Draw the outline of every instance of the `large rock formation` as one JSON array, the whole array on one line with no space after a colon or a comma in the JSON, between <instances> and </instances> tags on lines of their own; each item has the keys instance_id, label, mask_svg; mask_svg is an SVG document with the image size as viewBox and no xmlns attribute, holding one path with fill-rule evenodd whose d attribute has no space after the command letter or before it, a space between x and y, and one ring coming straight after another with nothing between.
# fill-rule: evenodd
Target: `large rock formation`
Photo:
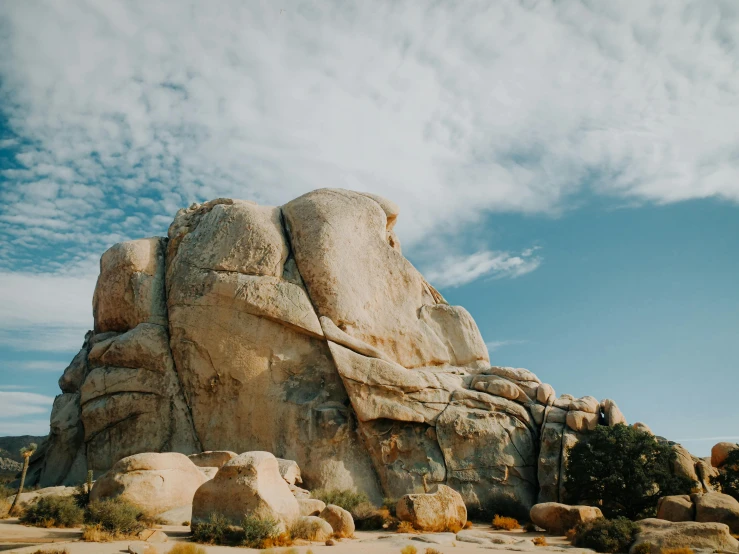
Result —
<instances>
[{"instance_id":1,"label":"large rock formation","mask_svg":"<svg viewBox=\"0 0 739 554\"><path fill-rule=\"evenodd\" d=\"M153 238L117 244L103 255L93 305L95 328L60 380L62 392L54 404L50 436L33 460L29 481L43 485L80 483L90 468L98 475L123 457L142 452L265 451L298 463L306 488L360 489L375 500L425 492L431 484L445 484L459 491L472 515L518 508L524 515L535 502L563 500L567 450L598 425L626 423L614 401L560 396L528 370L491 366L486 346L471 315L463 308L449 305L402 254L393 228L399 211L392 202L372 195L321 188L279 207L264 207L248 201L218 199L179 210L166 238Z\"/></svg>"}]
</instances>

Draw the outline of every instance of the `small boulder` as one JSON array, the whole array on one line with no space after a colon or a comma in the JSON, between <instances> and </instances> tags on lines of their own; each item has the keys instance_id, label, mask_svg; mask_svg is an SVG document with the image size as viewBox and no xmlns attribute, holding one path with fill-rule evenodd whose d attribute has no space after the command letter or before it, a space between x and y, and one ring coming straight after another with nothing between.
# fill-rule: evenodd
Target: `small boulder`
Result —
<instances>
[{"instance_id":1,"label":"small boulder","mask_svg":"<svg viewBox=\"0 0 739 554\"><path fill-rule=\"evenodd\" d=\"M569 410L566 415L566 423L569 428L577 432L593 431L597 427L599 419L599 414L582 411Z\"/></svg>"},{"instance_id":2,"label":"small boulder","mask_svg":"<svg viewBox=\"0 0 739 554\"><path fill-rule=\"evenodd\" d=\"M158 554L157 549L153 545L144 543L133 543L128 545L127 552L130 554Z\"/></svg>"},{"instance_id":3,"label":"small boulder","mask_svg":"<svg viewBox=\"0 0 739 554\"><path fill-rule=\"evenodd\" d=\"M234 452L228 451L206 451L204 452L190 455L189 458L197 467L208 468L213 467L220 468L226 463L239 455Z\"/></svg>"},{"instance_id":4,"label":"small boulder","mask_svg":"<svg viewBox=\"0 0 739 554\"><path fill-rule=\"evenodd\" d=\"M320 500L311 498L296 498L299 506L301 516L319 516L326 506L324 502Z\"/></svg>"},{"instance_id":5,"label":"small boulder","mask_svg":"<svg viewBox=\"0 0 739 554\"><path fill-rule=\"evenodd\" d=\"M302 516L296 519L290 530L293 538L311 541L325 541L332 537L334 531L329 523L323 519L315 516Z\"/></svg>"},{"instance_id":6,"label":"small boulder","mask_svg":"<svg viewBox=\"0 0 739 554\"><path fill-rule=\"evenodd\" d=\"M530 511L530 517L532 522L537 526L544 529L551 534L562 535L580 523L602 518L603 514L599 508L588 506L572 506L554 502L535 504Z\"/></svg>"},{"instance_id":7,"label":"small boulder","mask_svg":"<svg viewBox=\"0 0 739 554\"><path fill-rule=\"evenodd\" d=\"M289 526L300 514L299 506L289 487L280 474L277 459L271 453L257 451L244 453L229 461L219 470L214 479L206 482L196 492L193 499L193 510L192 519L193 523L205 522L211 513L220 513L234 524L238 524L243 518L245 514L263 518L269 517L280 521Z\"/></svg>"},{"instance_id":8,"label":"small boulder","mask_svg":"<svg viewBox=\"0 0 739 554\"><path fill-rule=\"evenodd\" d=\"M163 532L159 530L153 529L147 529L139 533L138 537L139 539L149 543L160 543L168 541L168 536Z\"/></svg>"},{"instance_id":9,"label":"small boulder","mask_svg":"<svg viewBox=\"0 0 739 554\"><path fill-rule=\"evenodd\" d=\"M295 461L292 460L278 459L278 464L280 473L283 478L288 484L293 486L297 483L302 484L301 472L299 466Z\"/></svg>"},{"instance_id":10,"label":"small boulder","mask_svg":"<svg viewBox=\"0 0 739 554\"><path fill-rule=\"evenodd\" d=\"M694 521L695 517L695 507L689 495L675 495L660 498L658 503L657 518L673 522Z\"/></svg>"},{"instance_id":11,"label":"small boulder","mask_svg":"<svg viewBox=\"0 0 739 554\"><path fill-rule=\"evenodd\" d=\"M321 518L329 523L333 530L339 537L346 538L354 536L355 526L353 518L350 512L336 505L328 505L321 511L320 516Z\"/></svg>"},{"instance_id":12,"label":"small boulder","mask_svg":"<svg viewBox=\"0 0 739 554\"><path fill-rule=\"evenodd\" d=\"M694 549L708 549L712 551L739 552L739 541L731 536L728 525L717 523L683 522L671 522L660 519L650 518L637 522L640 529L635 541L630 548L630 553L634 554L639 551L639 546L649 542L652 546L651 553L658 554L664 549L687 548Z\"/></svg>"},{"instance_id":13,"label":"small boulder","mask_svg":"<svg viewBox=\"0 0 739 554\"><path fill-rule=\"evenodd\" d=\"M730 452L739 448L739 444L727 442L720 442L713 446L711 452L711 465L717 468L722 466L726 460Z\"/></svg>"},{"instance_id":14,"label":"small boulder","mask_svg":"<svg viewBox=\"0 0 739 554\"><path fill-rule=\"evenodd\" d=\"M643 431L651 435L655 435L654 434L651 429L648 425L642 422L637 422L632 425L633 428Z\"/></svg>"},{"instance_id":15,"label":"small boulder","mask_svg":"<svg viewBox=\"0 0 739 554\"><path fill-rule=\"evenodd\" d=\"M141 453L121 459L107 472L97 479L92 488L90 495L91 501L113 497L120 497L140 507L151 514L158 514L179 507L191 504L196 491L207 479L184 454L171 453Z\"/></svg>"},{"instance_id":16,"label":"small boulder","mask_svg":"<svg viewBox=\"0 0 739 554\"><path fill-rule=\"evenodd\" d=\"M728 495L715 492L694 496L695 504L695 521L700 522L713 522L722 523L728 525L733 534L739 534L739 501Z\"/></svg>"},{"instance_id":17,"label":"small boulder","mask_svg":"<svg viewBox=\"0 0 739 554\"><path fill-rule=\"evenodd\" d=\"M458 532L463 528L467 520L467 510L461 495L456 491L445 485L438 485L437 491L429 494L409 494L402 497L398 502L396 506L397 517L402 521L407 521L412 524L415 529L423 531L449 531Z\"/></svg>"}]
</instances>

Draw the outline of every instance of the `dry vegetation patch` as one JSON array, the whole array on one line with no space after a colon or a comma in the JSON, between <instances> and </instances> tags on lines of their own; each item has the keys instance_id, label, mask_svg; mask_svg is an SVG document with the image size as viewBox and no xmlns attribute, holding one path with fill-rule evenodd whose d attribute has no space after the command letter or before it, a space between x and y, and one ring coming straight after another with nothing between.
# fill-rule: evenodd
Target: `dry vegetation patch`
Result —
<instances>
[{"instance_id":1,"label":"dry vegetation patch","mask_svg":"<svg viewBox=\"0 0 739 554\"><path fill-rule=\"evenodd\" d=\"M500 530L514 530L520 528L521 526L515 518L502 516L496 514L492 521L492 528Z\"/></svg>"}]
</instances>

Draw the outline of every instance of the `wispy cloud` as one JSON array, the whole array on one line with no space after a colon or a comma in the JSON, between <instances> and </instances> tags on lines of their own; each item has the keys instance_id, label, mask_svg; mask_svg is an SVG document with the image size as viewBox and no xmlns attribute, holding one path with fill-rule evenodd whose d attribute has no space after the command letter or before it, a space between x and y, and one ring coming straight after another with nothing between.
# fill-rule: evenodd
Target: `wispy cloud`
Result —
<instances>
[{"instance_id":1,"label":"wispy cloud","mask_svg":"<svg viewBox=\"0 0 739 554\"><path fill-rule=\"evenodd\" d=\"M44 372L50 372L61 373L69 363L50 360L27 360L25 361L3 362L5 363L0 364L0 369L11 369L15 371ZM77 343L81 344L83 340L79 337L77 337ZM0 389L4 388L0 385Z\"/></svg>"},{"instance_id":2,"label":"wispy cloud","mask_svg":"<svg viewBox=\"0 0 739 554\"><path fill-rule=\"evenodd\" d=\"M489 341L485 343L489 352L495 351L506 346L524 344L529 341L523 340L499 340L497 341Z\"/></svg>"},{"instance_id":3,"label":"wispy cloud","mask_svg":"<svg viewBox=\"0 0 739 554\"><path fill-rule=\"evenodd\" d=\"M429 268L424 272L428 280L433 284L439 287L458 287L474 281L483 277L496 278L516 278L531 272L538 268L542 262L542 257L535 255L537 248L529 248L517 255L508 252L482 251L466 256L450 255L444 258L434 266Z\"/></svg>"},{"instance_id":4,"label":"wispy cloud","mask_svg":"<svg viewBox=\"0 0 739 554\"><path fill-rule=\"evenodd\" d=\"M47 414L50 412L54 399L53 397L35 393L15 391L0 390L0 418Z\"/></svg>"},{"instance_id":5,"label":"wispy cloud","mask_svg":"<svg viewBox=\"0 0 739 554\"><path fill-rule=\"evenodd\" d=\"M481 2L448 2L272 3L225 0L218 3L46 1L4 3L0 66L3 113L14 136L2 140L16 155L1 177L11 184L0 191L0 268L39 268L38 249L63 262L63 254L102 250L117 240L163 232L176 209L195 201L222 195L278 204L319 185L369 190L392 198L403 208L398 228L405 246L412 247L433 233L459 233L490 211L558 212L582 189L637 202L668 202L709 197L739 201L739 137L735 131L739 94L736 72L739 17L731 2Z\"/></svg>"}]
</instances>

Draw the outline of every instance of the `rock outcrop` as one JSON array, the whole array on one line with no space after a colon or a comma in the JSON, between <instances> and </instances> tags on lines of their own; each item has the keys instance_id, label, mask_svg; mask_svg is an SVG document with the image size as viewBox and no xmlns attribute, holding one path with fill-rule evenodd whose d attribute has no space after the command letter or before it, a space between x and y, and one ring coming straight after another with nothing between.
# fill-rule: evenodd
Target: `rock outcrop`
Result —
<instances>
[{"instance_id":1,"label":"rock outcrop","mask_svg":"<svg viewBox=\"0 0 739 554\"><path fill-rule=\"evenodd\" d=\"M291 492L288 485L280 475L277 459L271 453L257 451L242 454L223 465L213 479L206 482L195 492L192 502L192 523L202 523L207 521L211 513L218 513L224 516L234 525L239 525L246 514L262 518L270 518L281 522L285 529L301 516L298 502Z\"/></svg>"},{"instance_id":2,"label":"rock outcrop","mask_svg":"<svg viewBox=\"0 0 739 554\"><path fill-rule=\"evenodd\" d=\"M439 485L434 493L422 494L409 494L402 497L398 502L396 508L397 517L402 521L410 522L416 530L435 532L450 531L456 533L463 528L467 520L467 511L461 495L453 489L444 485Z\"/></svg>"},{"instance_id":3,"label":"rock outcrop","mask_svg":"<svg viewBox=\"0 0 739 554\"><path fill-rule=\"evenodd\" d=\"M285 464L283 476L292 488L302 480L307 488L364 490L373 501L424 492L431 486L445 484L458 491L472 514L492 515L500 505L527 513L533 503L564 500L567 451L597 426L622 424L626 421L614 401L556 396L553 388L525 369L492 366L476 323L464 307L450 306L402 254L394 228L399 208L377 195L321 188L279 207L260 206L252 202L220 198L178 211L166 238L152 238L116 244L103 255L93 302L95 327L59 381L62 392L53 405L50 435L31 461L28 484L78 484L90 468L98 476L124 457L143 452L177 452L192 456L198 466L226 468L236 460L230 453L264 451L297 463L301 473Z\"/></svg>"},{"instance_id":4,"label":"rock outcrop","mask_svg":"<svg viewBox=\"0 0 739 554\"><path fill-rule=\"evenodd\" d=\"M699 493L688 495L667 496L659 499L658 506L657 518L674 522L690 521L722 523L728 525L733 534L739 534L739 502L731 496L716 492L710 492L703 494Z\"/></svg>"},{"instance_id":5,"label":"rock outcrop","mask_svg":"<svg viewBox=\"0 0 739 554\"><path fill-rule=\"evenodd\" d=\"M597 519L602 518L603 514L599 508L588 506L574 506L551 502L549 503L543 503L534 505L530 512L531 522L550 533L560 535L564 534L569 530L575 528L578 524Z\"/></svg>"},{"instance_id":6,"label":"rock outcrop","mask_svg":"<svg viewBox=\"0 0 739 554\"><path fill-rule=\"evenodd\" d=\"M666 549L690 548L695 550L704 549L714 552L726 552L735 553L739 552L739 541L731 536L728 525L717 523L681 522L676 523L658 519L646 519L638 522L639 532L629 551L633 554L640 551L639 546L647 543L651 545L651 552L658 554Z\"/></svg>"}]
</instances>

